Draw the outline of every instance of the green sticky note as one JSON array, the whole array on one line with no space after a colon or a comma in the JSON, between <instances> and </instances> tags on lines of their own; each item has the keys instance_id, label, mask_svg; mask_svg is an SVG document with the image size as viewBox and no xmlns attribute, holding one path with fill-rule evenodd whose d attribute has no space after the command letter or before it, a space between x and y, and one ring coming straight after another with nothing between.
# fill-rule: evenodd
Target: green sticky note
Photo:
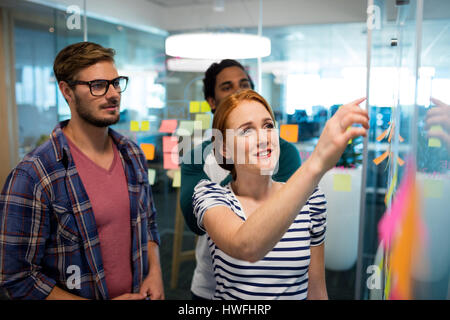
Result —
<instances>
[{"instance_id":1,"label":"green sticky note","mask_svg":"<svg viewBox=\"0 0 450 320\"><path fill-rule=\"evenodd\" d=\"M149 183L150 185L154 185L156 176L156 170L154 169L149 168L148 171L148 177Z\"/></svg>"},{"instance_id":2,"label":"green sticky note","mask_svg":"<svg viewBox=\"0 0 450 320\"><path fill-rule=\"evenodd\" d=\"M444 184L442 180L427 179L425 180L424 181L424 197L427 198L442 198L443 196L443 190Z\"/></svg>"},{"instance_id":3,"label":"green sticky note","mask_svg":"<svg viewBox=\"0 0 450 320\"><path fill-rule=\"evenodd\" d=\"M181 120L179 123L178 129L177 129L175 134L179 136L189 136L193 134L194 128L194 121L188 120Z\"/></svg>"},{"instance_id":4,"label":"green sticky note","mask_svg":"<svg viewBox=\"0 0 450 320\"><path fill-rule=\"evenodd\" d=\"M141 131L149 131L150 129L150 125L149 121L142 121L141 124Z\"/></svg>"},{"instance_id":5,"label":"green sticky note","mask_svg":"<svg viewBox=\"0 0 450 320\"><path fill-rule=\"evenodd\" d=\"M196 113L200 112L200 102L198 101L190 101L190 103L189 107L190 113Z\"/></svg>"},{"instance_id":6,"label":"green sticky note","mask_svg":"<svg viewBox=\"0 0 450 320\"><path fill-rule=\"evenodd\" d=\"M209 103L206 101L202 101L201 104L201 112L210 112L211 110Z\"/></svg>"},{"instance_id":7,"label":"green sticky note","mask_svg":"<svg viewBox=\"0 0 450 320\"><path fill-rule=\"evenodd\" d=\"M139 131L140 129L139 122L137 121L130 121L130 131Z\"/></svg>"},{"instance_id":8,"label":"green sticky note","mask_svg":"<svg viewBox=\"0 0 450 320\"><path fill-rule=\"evenodd\" d=\"M195 120L197 121L201 121L202 123L202 129L206 129L210 128L211 119L211 115L209 114L196 114Z\"/></svg>"},{"instance_id":9,"label":"green sticky note","mask_svg":"<svg viewBox=\"0 0 450 320\"><path fill-rule=\"evenodd\" d=\"M180 170L178 170L174 172L174 176L173 180L172 187L177 188L181 186L181 174Z\"/></svg>"},{"instance_id":10,"label":"green sticky note","mask_svg":"<svg viewBox=\"0 0 450 320\"><path fill-rule=\"evenodd\" d=\"M334 174L333 179L333 191L350 192L351 190L351 176L348 174Z\"/></svg>"}]
</instances>

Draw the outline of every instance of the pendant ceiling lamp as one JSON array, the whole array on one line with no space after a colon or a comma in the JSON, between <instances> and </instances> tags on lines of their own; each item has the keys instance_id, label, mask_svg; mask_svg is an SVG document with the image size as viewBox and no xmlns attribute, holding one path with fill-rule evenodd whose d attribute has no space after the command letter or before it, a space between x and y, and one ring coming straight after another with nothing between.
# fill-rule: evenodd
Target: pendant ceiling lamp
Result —
<instances>
[{"instance_id":1,"label":"pendant ceiling lamp","mask_svg":"<svg viewBox=\"0 0 450 320\"><path fill-rule=\"evenodd\" d=\"M269 56L271 52L271 42L269 38L252 34L238 33L188 33L169 36L165 42L165 50L167 55L175 57L198 59L239 59L260 58Z\"/></svg>"}]
</instances>

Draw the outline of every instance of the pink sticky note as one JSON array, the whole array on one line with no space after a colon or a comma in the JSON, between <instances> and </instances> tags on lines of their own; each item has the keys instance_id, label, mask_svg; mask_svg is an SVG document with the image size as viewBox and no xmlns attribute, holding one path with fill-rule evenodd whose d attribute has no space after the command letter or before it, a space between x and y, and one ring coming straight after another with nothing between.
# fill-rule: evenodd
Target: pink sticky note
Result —
<instances>
[{"instance_id":1,"label":"pink sticky note","mask_svg":"<svg viewBox=\"0 0 450 320\"><path fill-rule=\"evenodd\" d=\"M173 153L178 153L178 137L174 136L164 136L163 139L163 152L166 153L166 152Z\"/></svg>"},{"instance_id":2,"label":"pink sticky note","mask_svg":"<svg viewBox=\"0 0 450 320\"><path fill-rule=\"evenodd\" d=\"M179 156L177 152L175 153L169 153L167 152L163 154L163 168L166 169L179 169Z\"/></svg>"},{"instance_id":3,"label":"pink sticky note","mask_svg":"<svg viewBox=\"0 0 450 320\"><path fill-rule=\"evenodd\" d=\"M159 132L164 133L171 133L175 132L176 129L178 124L176 119L172 119L168 120L163 120L161 121L161 125L159 129Z\"/></svg>"}]
</instances>

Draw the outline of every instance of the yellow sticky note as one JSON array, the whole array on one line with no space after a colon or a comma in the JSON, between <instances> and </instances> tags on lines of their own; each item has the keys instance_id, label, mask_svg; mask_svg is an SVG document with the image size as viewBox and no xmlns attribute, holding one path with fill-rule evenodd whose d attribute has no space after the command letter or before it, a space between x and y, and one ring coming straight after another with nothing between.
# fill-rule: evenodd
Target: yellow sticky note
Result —
<instances>
[{"instance_id":1,"label":"yellow sticky note","mask_svg":"<svg viewBox=\"0 0 450 320\"><path fill-rule=\"evenodd\" d=\"M154 169L149 168L148 171L148 177L149 183L150 185L154 185L155 181L156 174L156 170Z\"/></svg>"},{"instance_id":2,"label":"yellow sticky note","mask_svg":"<svg viewBox=\"0 0 450 320\"><path fill-rule=\"evenodd\" d=\"M425 180L424 181L424 197L427 198L442 198L443 194L443 190L444 184L442 180L427 179Z\"/></svg>"},{"instance_id":3,"label":"yellow sticky note","mask_svg":"<svg viewBox=\"0 0 450 320\"><path fill-rule=\"evenodd\" d=\"M201 121L202 123L202 129L206 129L210 128L211 119L211 115L209 114L197 114L195 118L195 121Z\"/></svg>"},{"instance_id":4,"label":"yellow sticky note","mask_svg":"<svg viewBox=\"0 0 450 320\"><path fill-rule=\"evenodd\" d=\"M173 180L172 187L177 188L181 186L181 174L180 170L178 170L174 172L174 176Z\"/></svg>"},{"instance_id":5,"label":"yellow sticky note","mask_svg":"<svg viewBox=\"0 0 450 320\"><path fill-rule=\"evenodd\" d=\"M296 143L298 140L298 125L294 124L282 124L280 127L280 137L285 140L289 142Z\"/></svg>"},{"instance_id":6,"label":"yellow sticky note","mask_svg":"<svg viewBox=\"0 0 450 320\"><path fill-rule=\"evenodd\" d=\"M190 113L196 113L200 112L200 102L198 101L190 101L190 103L189 107Z\"/></svg>"},{"instance_id":7,"label":"yellow sticky note","mask_svg":"<svg viewBox=\"0 0 450 320\"><path fill-rule=\"evenodd\" d=\"M130 121L130 131L138 131L140 130L140 126L138 121Z\"/></svg>"},{"instance_id":8,"label":"yellow sticky note","mask_svg":"<svg viewBox=\"0 0 450 320\"><path fill-rule=\"evenodd\" d=\"M440 139L434 137L430 137L428 141L428 146L431 147L436 147L438 148L442 146Z\"/></svg>"},{"instance_id":9,"label":"yellow sticky note","mask_svg":"<svg viewBox=\"0 0 450 320\"><path fill-rule=\"evenodd\" d=\"M140 147L144 153L145 156L147 160L153 160L155 155L155 146L152 144L146 143L142 143L141 142Z\"/></svg>"},{"instance_id":10,"label":"yellow sticky note","mask_svg":"<svg viewBox=\"0 0 450 320\"><path fill-rule=\"evenodd\" d=\"M150 125L149 121L142 121L141 124L141 131L149 131L150 129Z\"/></svg>"},{"instance_id":11,"label":"yellow sticky note","mask_svg":"<svg viewBox=\"0 0 450 320\"><path fill-rule=\"evenodd\" d=\"M201 104L201 112L210 112L211 110L209 103L206 101L202 101Z\"/></svg>"},{"instance_id":12,"label":"yellow sticky note","mask_svg":"<svg viewBox=\"0 0 450 320\"><path fill-rule=\"evenodd\" d=\"M431 147L436 147L438 148L442 146L441 141L441 140L435 137L430 137L428 141L428 146ZM431 125L430 131L438 132L442 132L443 130L441 126L439 125L433 125L432 127Z\"/></svg>"},{"instance_id":13,"label":"yellow sticky note","mask_svg":"<svg viewBox=\"0 0 450 320\"><path fill-rule=\"evenodd\" d=\"M350 192L351 190L351 176L348 174L334 174L333 179L333 190L335 191Z\"/></svg>"}]
</instances>

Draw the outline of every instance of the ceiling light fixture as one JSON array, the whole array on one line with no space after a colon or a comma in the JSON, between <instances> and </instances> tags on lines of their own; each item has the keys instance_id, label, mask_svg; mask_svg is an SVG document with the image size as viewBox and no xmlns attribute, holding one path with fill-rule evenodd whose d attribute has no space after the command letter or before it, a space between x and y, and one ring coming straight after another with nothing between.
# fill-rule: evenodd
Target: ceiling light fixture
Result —
<instances>
[{"instance_id":1,"label":"ceiling light fixture","mask_svg":"<svg viewBox=\"0 0 450 320\"><path fill-rule=\"evenodd\" d=\"M252 34L238 33L188 33L169 36L165 42L165 50L167 55L177 57L196 59L239 59L262 58L270 55L271 51L271 42L269 38Z\"/></svg>"}]
</instances>

